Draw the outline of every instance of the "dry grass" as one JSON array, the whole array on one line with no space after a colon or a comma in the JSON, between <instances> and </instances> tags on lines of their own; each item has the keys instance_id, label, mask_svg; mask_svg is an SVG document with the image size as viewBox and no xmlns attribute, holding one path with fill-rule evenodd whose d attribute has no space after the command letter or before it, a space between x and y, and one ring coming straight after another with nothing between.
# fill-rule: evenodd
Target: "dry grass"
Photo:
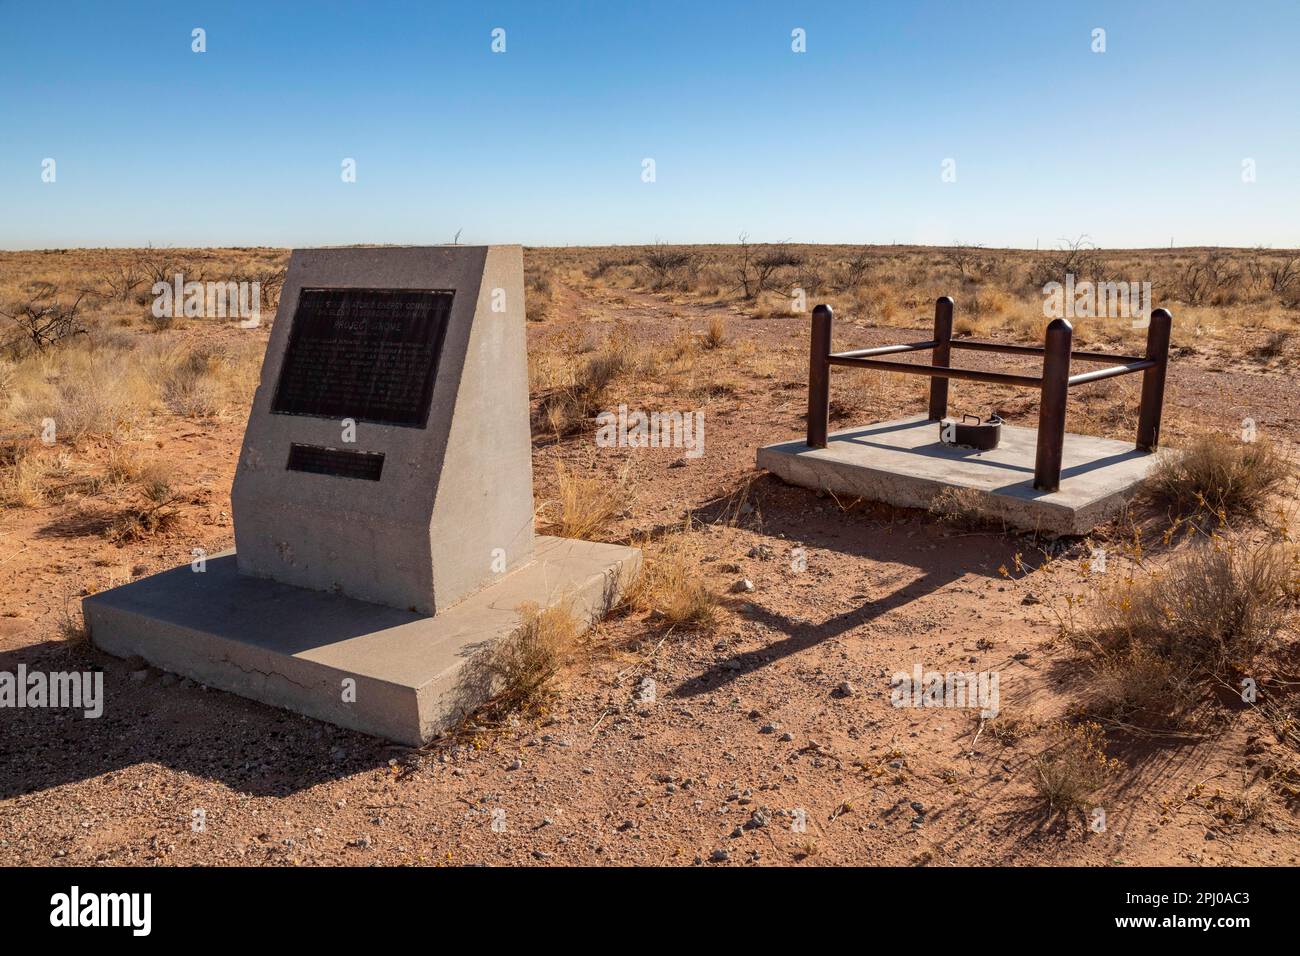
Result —
<instances>
[{"instance_id":1,"label":"dry grass","mask_svg":"<svg viewBox=\"0 0 1300 956\"><path fill-rule=\"evenodd\" d=\"M1174 307L1174 350L1217 351L1235 358L1250 350L1262 361L1274 361L1292 347L1285 330L1294 328L1300 304L1300 258L1294 250L1184 248L1117 250L1095 249L1085 241L1041 251L965 247L770 245L617 247L529 250L529 257L544 257L553 270L605 288L647 290L678 301L691 299L708 304L728 303L754 318L788 317L790 313L789 289L800 286L808 293L810 306L823 301L835 308L837 324L859 322L877 326L926 327L932 319L934 298L943 293L957 300L954 331L957 335L998 336L1041 345L1044 328L1044 284L1072 273L1079 282L1150 282L1156 306ZM1074 318L1076 344L1140 353L1146 332L1124 317Z\"/></svg>"},{"instance_id":2,"label":"dry grass","mask_svg":"<svg viewBox=\"0 0 1300 956\"><path fill-rule=\"evenodd\" d=\"M31 347L0 319L0 434L5 440L0 455L0 507L33 508L136 484L139 467L126 445L145 434L156 419L172 416L204 418L247 406L253 394L266 336L239 329L233 321L177 319L174 330L162 331L141 318L149 313L151 273L175 269L196 280L246 275L263 281L265 304L271 305L283 262L283 252L191 250L183 255L146 250L84 250L69 254L20 253L0 255L16 271L0 273L0 309L27 296L56 297L57 290L87 290L78 319L85 331L39 349ZM155 533L173 523L176 509L141 487L139 504L121 515L112 533L121 540Z\"/></svg>"},{"instance_id":3,"label":"dry grass","mask_svg":"<svg viewBox=\"0 0 1300 956\"><path fill-rule=\"evenodd\" d=\"M701 345L707 350L715 350L723 346L727 340L725 324L721 318L717 316L710 317L709 325L701 338Z\"/></svg>"},{"instance_id":4,"label":"dry grass","mask_svg":"<svg viewBox=\"0 0 1300 956\"><path fill-rule=\"evenodd\" d=\"M1060 812L1088 809L1094 796L1114 775L1119 768L1118 760L1106 756L1104 735L1099 724L1089 722L1079 724L1059 723L1052 728L1050 746L1034 760L1032 766L1032 780L1037 792L1051 811Z\"/></svg>"},{"instance_id":5,"label":"dry grass","mask_svg":"<svg viewBox=\"0 0 1300 956\"><path fill-rule=\"evenodd\" d=\"M199 347L178 356L167 370L161 384L161 399L173 413L188 418L214 417L221 410L224 394L220 376L225 357L220 350L207 347Z\"/></svg>"},{"instance_id":6,"label":"dry grass","mask_svg":"<svg viewBox=\"0 0 1300 956\"><path fill-rule=\"evenodd\" d=\"M1289 344L1292 338L1292 331L1288 329L1279 329L1270 333L1263 343L1256 347L1253 351L1254 356L1266 361L1278 358L1287 352Z\"/></svg>"},{"instance_id":7,"label":"dry grass","mask_svg":"<svg viewBox=\"0 0 1300 956\"><path fill-rule=\"evenodd\" d=\"M549 276L535 264L530 263L525 273L525 310L528 321L543 322L552 315L555 305L555 290Z\"/></svg>"},{"instance_id":8,"label":"dry grass","mask_svg":"<svg viewBox=\"0 0 1300 956\"><path fill-rule=\"evenodd\" d=\"M1167 567L1120 580L1103 588L1089 623L1068 636L1073 645L1088 656L1095 670L1097 705L1101 710L1134 709L1169 717L1191 706L1210 683L1235 684L1235 678L1248 670L1288 622L1295 571L1293 549L1277 544L1258 546L1214 538L1172 561Z\"/></svg>"},{"instance_id":9,"label":"dry grass","mask_svg":"<svg viewBox=\"0 0 1300 956\"><path fill-rule=\"evenodd\" d=\"M152 462L137 468L134 479L138 501L119 512L107 526L105 533L110 540L118 544L145 539L173 529L180 519L179 496L170 467L161 462Z\"/></svg>"},{"instance_id":10,"label":"dry grass","mask_svg":"<svg viewBox=\"0 0 1300 956\"><path fill-rule=\"evenodd\" d=\"M928 508L928 512L942 523L961 531L973 531L989 525L992 519L982 510L982 493L970 488L946 487L937 494Z\"/></svg>"},{"instance_id":11,"label":"dry grass","mask_svg":"<svg viewBox=\"0 0 1300 956\"><path fill-rule=\"evenodd\" d=\"M57 630L61 639L72 649L81 649L89 646L90 640L90 635L83 616L80 599L72 593L65 597L64 603L57 620Z\"/></svg>"},{"instance_id":12,"label":"dry grass","mask_svg":"<svg viewBox=\"0 0 1300 956\"><path fill-rule=\"evenodd\" d=\"M172 330L233 328L235 319L179 319L162 324L152 319L150 285L159 278L170 282L178 271L189 281L260 281L263 307L274 308L288 251L284 250L243 249L147 250L122 249L0 253L0 312L13 315L20 304L31 299L62 300L74 295L82 297L78 321L84 331L34 352L15 322L0 316L0 417L29 429L36 406L54 406L62 437L109 433L127 415L156 399L161 361L178 347L187 351L193 338Z\"/></svg>"},{"instance_id":13,"label":"dry grass","mask_svg":"<svg viewBox=\"0 0 1300 956\"><path fill-rule=\"evenodd\" d=\"M606 405L606 388L628 367L628 353L620 337L613 335L601 350L573 364L552 371L553 383L543 396L538 409L538 424L560 438L574 434L589 426L594 427L594 418Z\"/></svg>"},{"instance_id":14,"label":"dry grass","mask_svg":"<svg viewBox=\"0 0 1300 956\"><path fill-rule=\"evenodd\" d=\"M111 444L103 464L103 478L106 486L116 488L136 482L148 466L140 457L136 450L121 444Z\"/></svg>"},{"instance_id":15,"label":"dry grass","mask_svg":"<svg viewBox=\"0 0 1300 956\"><path fill-rule=\"evenodd\" d=\"M513 715L530 715L541 711L554 694L554 679L575 649L580 627L570 608L560 605L542 610L532 605L521 608L522 622L514 632L471 662L469 684L487 690L490 695L484 705L475 711L477 721L500 722Z\"/></svg>"},{"instance_id":16,"label":"dry grass","mask_svg":"<svg viewBox=\"0 0 1300 956\"><path fill-rule=\"evenodd\" d=\"M47 455L17 443L7 443L0 451L0 508L28 508L39 507L45 500L44 481L50 470L50 464Z\"/></svg>"},{"instance_id":17,"label":"dry grass","mask_svg":"<svg viewBox=\"0 0 1300 956\"><path fill-rule=\"evenodd\" d=\"M722 619L719 598L708 586L704 569L696 554L689 533L671 536L658 550L646 557L644 566L629 598L633 606L673 628L707 632L714 631Z\"/></svg>"},{"instance_id":18,"label":"dry grass","mask_svg":"<svg viewBox=\"0 0 1300 956\"><path fill-rule=\"evenodd\" d=\"M78 339L55 350L26 356L11 369L0 414L0 428L15 435L39 435L47 419L53 422L56 440L78 442L90 438L126 439L148 416L165 411L186 417L208 417L233 404L245 405L251 398L264 343L248 340L236 347L214 346L184 338L169 344L152 338L142 343L135 337L120 332L101 336Z\"/></svg>"},{"instance_id":19,"label":"dry grass","mask_svg":"<svg viewBox=\"0 0 1300 956\"><path fill-rule=\"evenodd\" d=\"M1215 518L1222 525L1235 517L1258 517L1273 494L1277 493L1293 473L1292 464L1268 441L1241 442L1219 434L1206 434L1197 438L1186 447L1163 454L1145 483L1143 495L1148 504L1177 518Z\"/></svg>"},{"instance_id":20,"label":"dry grass","mask_svg":"<svg viewBox=\"0 0 1300 956\"><path fill-rule=\"evenodd\" d=\"M529 249L525 258L529 318L548 318L568 281L583 281L613 289L654 289L678 298L731 304L742 313L789 316L788 290L796 285L837 308L837 324L929 325L935 295L948 292L958 297L957 332L1039 341L1043 332L1041 279L1073 267L1080 278L1149 281L1178 307L1174 345L1202 351L1217 345L1237 356L1252 348L1261 359L1276 360L1293 348L1300 282L1296 253L1283 250L1150 249L1130 250L1065 249L1040 252L963 247L747 245L721 246ZM150 315L149 283L179 271L189 279L259 278L265 287L264 304L271 308L286 259L285 249L138 249L0 253L0 308L10 314L31 298L62 300L88 289L78 317L89 333L71 337L33 356L11 320L0 321L0 434L32 434L44 417L55 419L60 440L97 436L124 437L152 414L204 418L247 403L264 339L253 335L254 359L213 352L188 337L197 327L214 328L209 321L183 318L158 324ZM537 428L562 437L577 433L602 409L605 390L630 362L618 328L598 354L575 359L576 348L542 393ZM1075 341L1138 347L1144 333L1112 319L1077 320ZM715 316L671 371L690 377L693 357L732 343L721 316ZM704 401L736 395L734 383L687 382L693 397Z\"/></svg>"},{"instance_id":21,"label":"dry grass","mask_svg":"<svg viewBox=\"0 0 1300 956\"><path fill-rule=\"evenodd\" d=\"M1158 657L1141 648L1130 648L1121 652L1101 655L1094 660L1089 690L1091 710L1098 715L1113 716L1134 714L1159 715L1184 709L1194 700L1195 684L1167 658Z\"/></svg>"},{"instance_id":22,"label":"dry grass","mask_svg":"<svg viewBox=\"0 0 1300 956\"><path fill-rule=\"evenodd\" d=\"M1003 747L1014 747L1022 740L1035 734L1039 728L1037 724L1028 718L1002 713L986 720L982 718L977 719L977 723L982 723L984 732Z\"/></svg>"},{"instance_id":23,"label":"dry grass","mask_svg":"<svg viewBox=\"0 0 1300 956\"><path fill-rule=\"evenodd\" d=\"M545 519L541 533L583 540L591 540L600 534L614 520L628 510L631 499L630 471L626 467L615 476L596 473L581 473L561 463L556 465L556 495L554 500L546 503L542 509Z\"/></svg>"},{"instance_id":24,"label":"dry grass","mask_svg":"<svg viewBox=\"0 0 1300 956\"><path fill-rule=\"evenodd\" d=\"M34 354L21 361L13 377L6 406L0 410L0 422L13 434L39 435L47 419L53 422L57 439L80 440L91 436L124 437L147 412L156 395L156 379L148 365L128 347L116 342L102 343L82 338L51 352Z\"/></svg>"}]
</instances>

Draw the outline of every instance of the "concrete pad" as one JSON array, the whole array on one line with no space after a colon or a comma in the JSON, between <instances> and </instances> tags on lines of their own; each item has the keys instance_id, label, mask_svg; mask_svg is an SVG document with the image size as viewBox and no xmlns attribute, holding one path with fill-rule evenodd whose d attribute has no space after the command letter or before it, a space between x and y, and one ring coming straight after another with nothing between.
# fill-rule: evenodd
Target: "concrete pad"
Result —
<instances>
[{"instance_id":1,"label":"concrete pad","mask_svg":"<svg viewBox=\"0 0 1300 956\"><path fill-rule=\"evenodd\" d=\"M566 601L583 628L602 615L632 582L641 564L640 550L623 546L538 536L533 560L450 608L430 616L238 573L233 550L210 558L202 574L185 565L84 599L83 610L94 644L120 658L138 655L160 668L233 693L412 746L423 744L482 702L487 691L468 682L467 661L517 628L522 604L550 607ZM355 702L344 701L344 679L355 680Z\"/></svg>"},{"instance_id":2,"label":"concrete pad","mask_svg":"<svg viewBox=\"0 0 1300 956\"><path fill-rule=\"evenodd\" d=\"M976 504L981 513L1017 528L1062 535L1084 535L1118 512L1133 495L1157 457L1135 449L1132 443L1072 434L1065 435L1060 489L1049 494L1033 489L1037 429L1003 425L1000 446L990 452L951 446L939 441L939 425L920 415L831 433L826 449L810 449L802 440L766 446L759 450L756 464L792 484L875 500L903 507L927 508L944 488L970 489L978 493Z\"/></svg>"}]
</instances>

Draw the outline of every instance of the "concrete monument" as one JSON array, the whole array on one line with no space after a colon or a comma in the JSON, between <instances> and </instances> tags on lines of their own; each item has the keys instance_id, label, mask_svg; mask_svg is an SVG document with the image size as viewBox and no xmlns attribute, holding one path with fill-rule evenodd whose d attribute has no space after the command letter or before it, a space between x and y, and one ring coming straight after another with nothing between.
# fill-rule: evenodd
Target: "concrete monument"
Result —
<instances>
[{"instance_id":1,"label":"concrete monument","mask_svg":"<svg viewBox=\"0 0 1300 956\"><path fill-rule=\"evenodd\" d=\"M213 686L412 745L426 741L475 704L460 677L469 660L515 630L525 605L567 605L583 625L598 617L630 582L641 562L636 549L534 535L522 254L519 246L314 249L293 252L231 492L237 549L85 599L84 612L94 643L113 654L135 656Z\"/></svg>"}]
</instances>

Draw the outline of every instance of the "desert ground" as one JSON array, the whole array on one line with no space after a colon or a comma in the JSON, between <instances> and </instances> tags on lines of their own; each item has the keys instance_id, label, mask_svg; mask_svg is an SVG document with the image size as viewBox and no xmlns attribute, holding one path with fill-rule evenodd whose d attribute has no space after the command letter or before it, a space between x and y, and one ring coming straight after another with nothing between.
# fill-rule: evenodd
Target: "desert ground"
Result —
<instances>
[{"instance_id":1,"label":"desert ground","mask_svg":"<svg viewBox=\"0 0 1300 956\"><path fill-rule=\"evenodd\" d=\"M229 491L287 249L51 250L0 254L0 669L103 670L107 705L98 720L56 709L0 709L0 865L629 864L671 865L1296 864L1300 849L1300 646L1297 642L1296 453L1300 438L1300 251L1238 249L1096 250L1080 240L1039 252L953 247L758 245L526 249L537 527L644 548L644 577L628 601L581 638L536 634L528 679L425 749L406 748L258 704L93 649L80 618L78 598L233 545ZM1175 314L1162 440L1169 466L1128 512L1084 539L1053 539L985 524L958 500L915 512L788 487L754 468L756 448L804 433L809 315L792 310L792 288L836 308L836 349L927 339L936 296L955 297L957 335L1038 344L1044 327L1042 286L1066 275L1151 283L1153 303ZM150 287L180 271L186 278L260 281L265 315L257 329L231 319L155 318ZM833 428L924 410L926 378L837 369L831 380ZM891 706L890 676L920 664L928 671L998 671L1000 712ZM706 450L597 447L594 415L618 408L704 413ZM1131 440L1136 428L1138 377L1130 375L1071 392L1069 431ZM953 381L949 409L1035 425L1038 396L1029 390ZM1140 353L1145 333L1124 319L1076 319L1074 347ZM962 365L1029 370L1017 357L960 352Z\"/></svg>"}]
</instances>

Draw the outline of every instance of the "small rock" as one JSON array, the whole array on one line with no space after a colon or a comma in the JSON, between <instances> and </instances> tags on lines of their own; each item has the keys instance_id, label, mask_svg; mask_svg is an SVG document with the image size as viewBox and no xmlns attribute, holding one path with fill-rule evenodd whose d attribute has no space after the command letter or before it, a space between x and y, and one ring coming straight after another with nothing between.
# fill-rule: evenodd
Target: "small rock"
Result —
<instances>
[{"instance_id":1,"label":"small rock","mask_svg":"<svg viewBox=\"0 0 1300 956\"><path fill-rule=\"evenodd\" d=\"M657 686L655 681L651 678L647 676L639 680L634 696L634 700L639 703L646 704L653 704L657 696Z\"/></svg>"},{"instance_id":2,"label":"small rock","mask_svg":"<svg viewBox=\"0 0 1300 956\"><path fill-rule=\"evenodd\" d=\"M1040 599L1031 592L1026 594L1021 601L1022 605L1036 605L1041 603Z\"/></svg>"},{"instance_id":3,"label":"small rock","mask_svg":"<svg viewBox=\"0 0 1300 956\"><path fill-rule=\"evenodd\" d=\"M770 723L762 725L759 729L759 733L764 734L772 734L778 729L776 724Z\"/></svg>"},{"instance_id":4,"label":"small rock","mask_svg":"<svg viewBox=\"0 0 1300 956\"><path fill-rule=\"evenodd\" d=\"M848 698L855 696L855 689L852 683L848 681L842 681L835 690L835 696L842 698Z\"/></svg>"},{"instance_id":5,"label":"small rock","mask_svg":"<svg viewBox=\"0 0 1300 956\"><path fill-rule=\"evenodd\" d=\"M724 849L714 850L710 857L710 861L715 863L726 862L730 860L730 852Z\"/></svg>"},{"instance_id":6,"label":"small rock","mask_svg":"<svg viewBox=\"0 0 1300 956\"><path fill-rule=\"evenodd\" d=\"M779 739L782 742L790 742L794 740L793 735L789 732L784 732Z\"/></svg>"},{"instance_id":7,"label":"small rock","mask_svg":"<svg viewBox=\"0 0 1300 956\"><path fill-rule=\"evenodd\" d=\"M734 593L747 593L755 591L755 586L752 580L746 578L738 581L733 584L730 590Z\"/></svg>"},{"instance_id":8,"label":"small rock","mask_svg":"<svg viewBox=\"0 0 1300 956\"><path fill-rule=\"evenodd\" d=\"M522 762L519 758L515 758L507 768L509 770L514 771L519 770L523 767Z\"/></svg>"}]
</instances>

